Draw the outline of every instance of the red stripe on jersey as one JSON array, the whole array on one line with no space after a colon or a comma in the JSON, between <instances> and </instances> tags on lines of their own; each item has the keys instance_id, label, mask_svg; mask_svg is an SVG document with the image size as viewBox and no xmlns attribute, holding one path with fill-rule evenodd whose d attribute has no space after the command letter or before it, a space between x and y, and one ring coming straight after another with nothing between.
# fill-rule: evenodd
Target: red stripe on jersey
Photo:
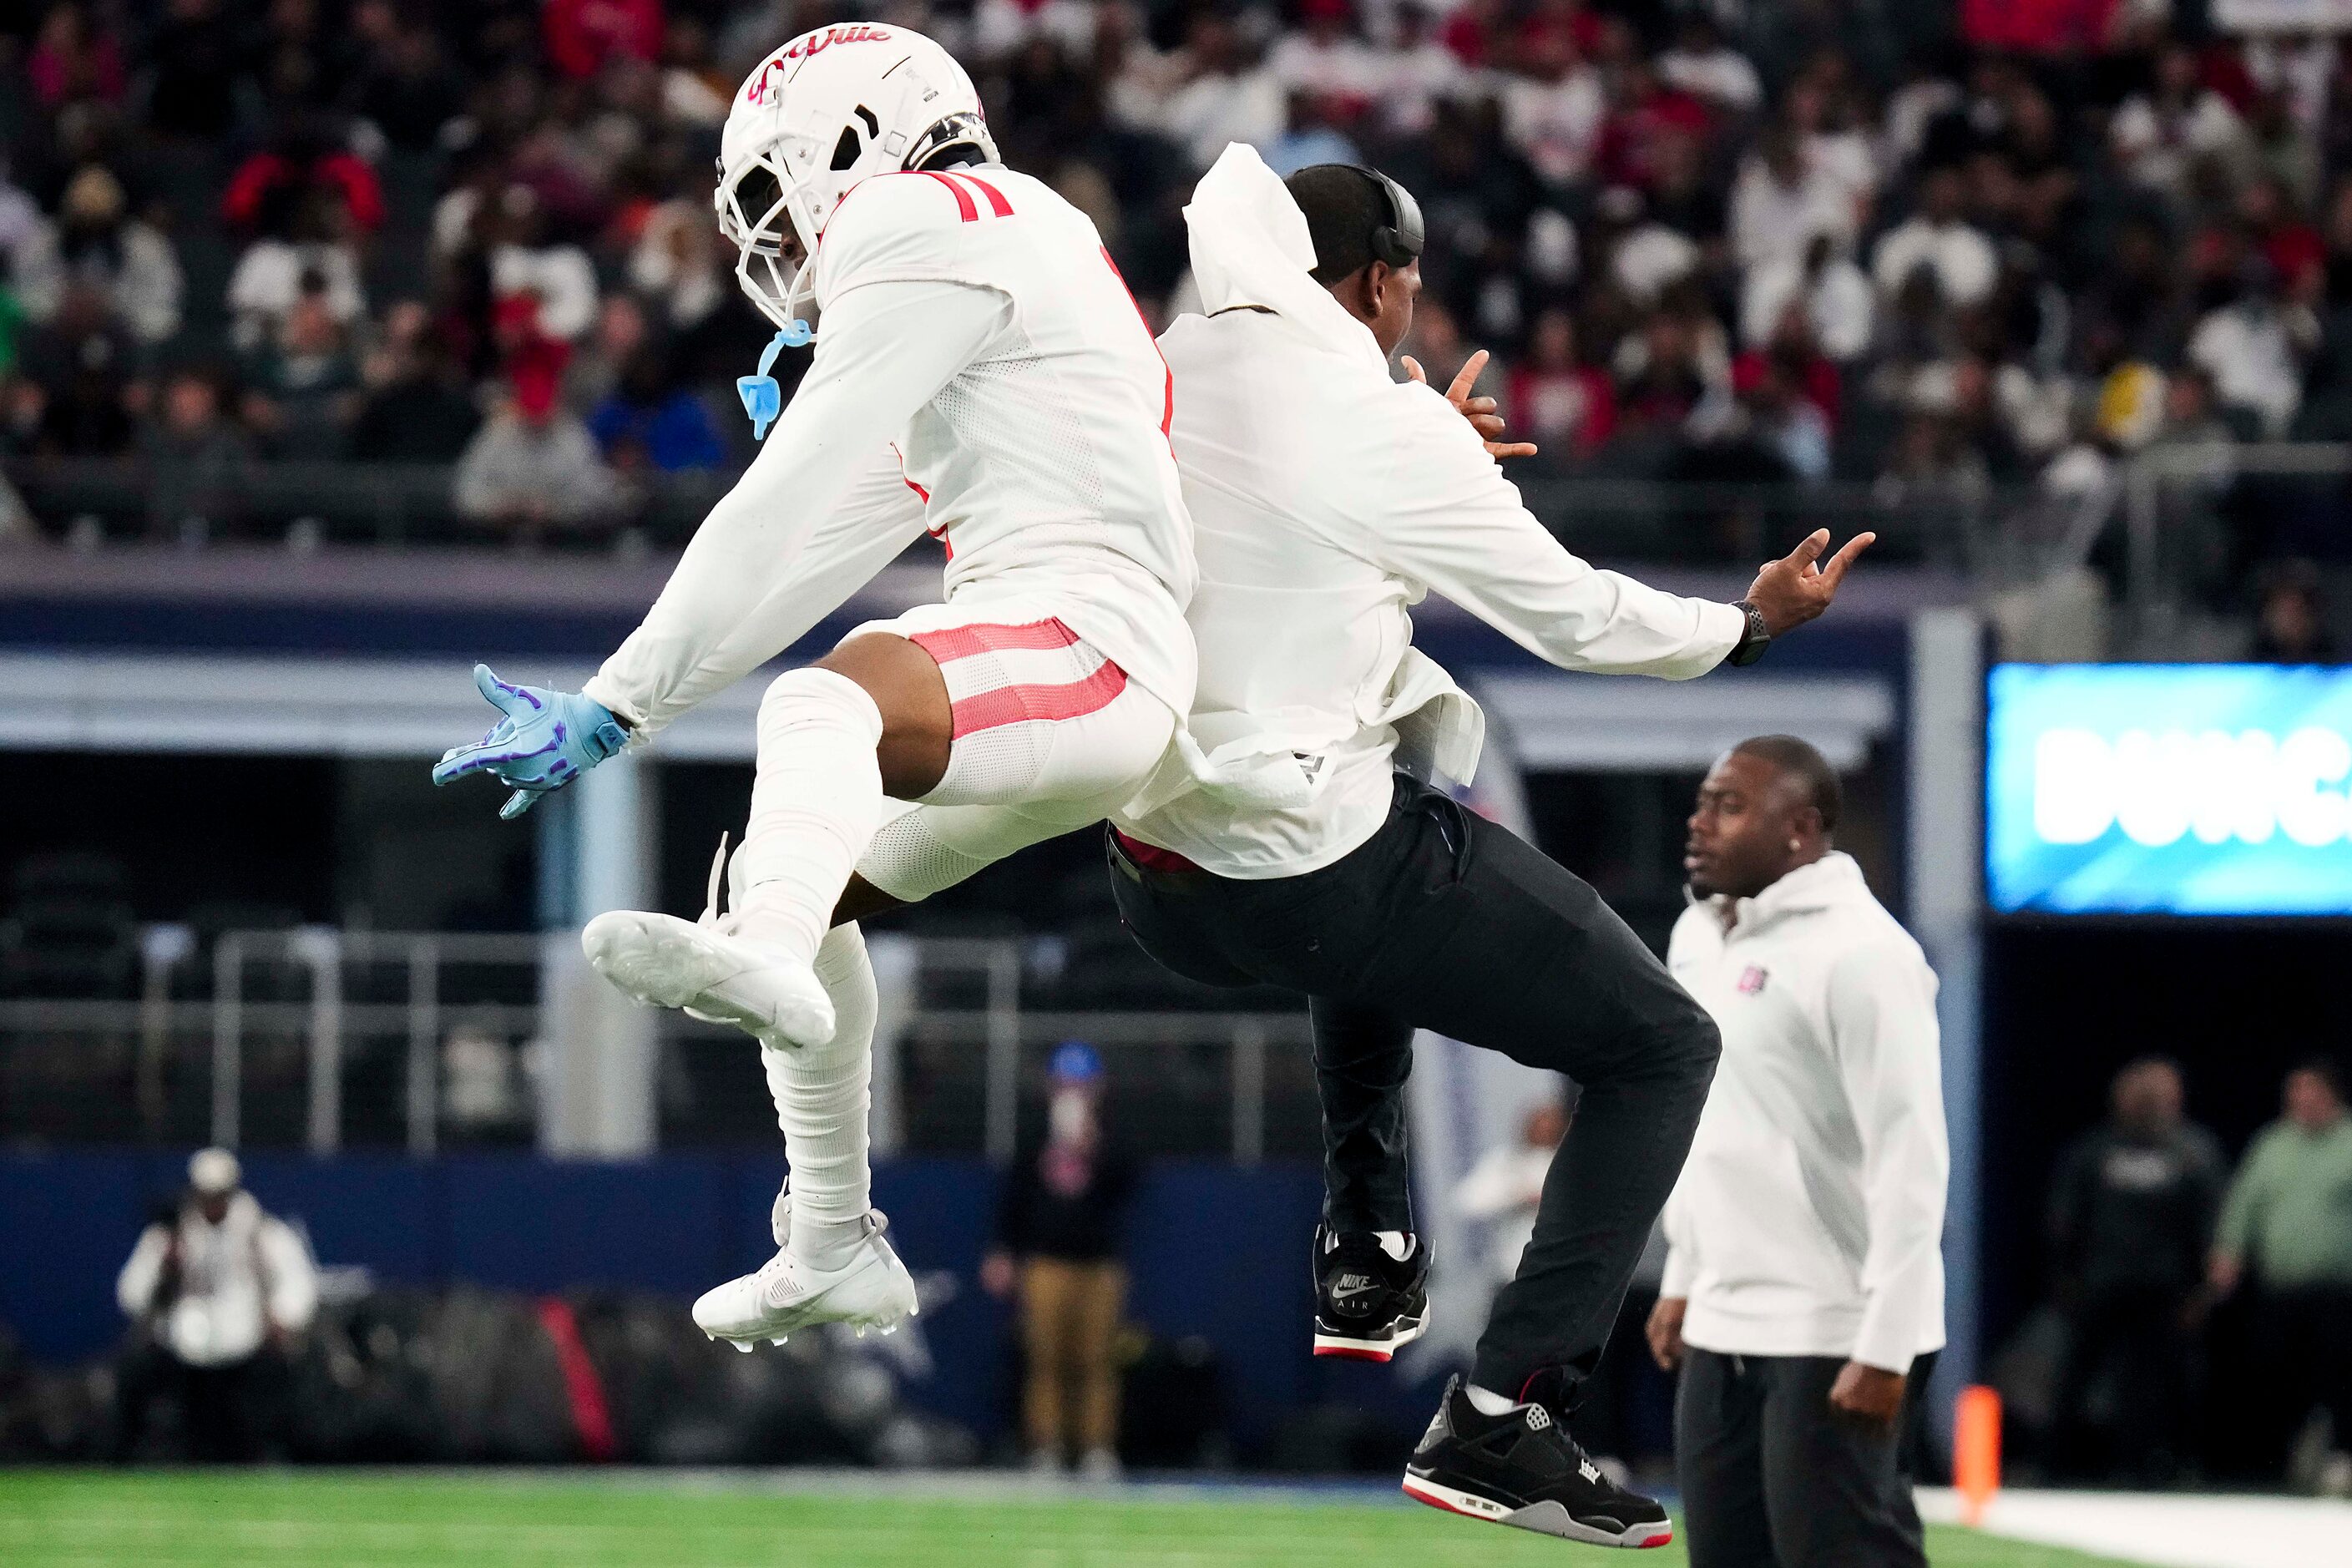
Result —
<instances>
[{"instance_id":1,"label":"red stripe on jersey","mask_svg":"<svg viewBox=\"0 0 2352 1568\"><path fill-rule=\"evenodd\" d=\"M977 624L912 634L909 638L940 664L987 652L1012 650L1049 650L1074 646L1080 638L1057 617L1027 624Z\"/></svg>"},{"instance_id":2,"label":"red stripe on jersey","mask_svg":"<svg viewBox=\"0 0 2352 1568\"><path fill-rule=\"evenodd\" d=\"M1119 696L1127 685L1127 676L1121 668L1107 660L1084 679L1063 684L1013 685L981 693L951 704L953 736L959 739L972 732L1013 723L1072 720L1101 710Z\"/></svg>"},{"instance_id":3,"label":"red stripe on jersey","mask_svg":"<svg viewBox=\"0 0 2352 1568\"><path fill-rule=\"evenodd\" d=\"M927 489L906 474L903 452L893 442L890 448L901 463L902 481L928 505L930 497Z\"/></svg>"},{"instance_id":4,"label":"red stripe on jersey","mask_svg":"<svg viewBox=\"0 0 2352 1568\"><path fill-rule=\"evenodd\" d=\"M1163 417L1160 427L1164 438L1170 436L1172 424L1173 396L1172 368L1169 367L1138 301L1133 295L1107 247L1103 247L1100 251L1104 260L1127 293L1156 355L1162 359L1164 377L1163 402Z\"/></svg>"},{"instance_id":5,"label":"red stripe on jersey","mask_svg":"<svg viewBox=\"0 0 2352 1568\"><path fill-rule=\"evenodd\" d=\"M986 195L995 216L1011 216L1013 210L1008 199L993 185L973 174L960 170L953 173L952 177L967 182Z\"/></svg>"},{"instance_id":6,"label":"red stripe on jersey","mask_svg":"<svg viewBox=\"0 0 2352 1568\"><path fill-rule=\"evenodd\" d=\"M974 222L978 217L978 208L971 195L961 185L940 171L919 171L938 182L953 194L958 205L961 221Z\"/></svg>"}]
</instances>

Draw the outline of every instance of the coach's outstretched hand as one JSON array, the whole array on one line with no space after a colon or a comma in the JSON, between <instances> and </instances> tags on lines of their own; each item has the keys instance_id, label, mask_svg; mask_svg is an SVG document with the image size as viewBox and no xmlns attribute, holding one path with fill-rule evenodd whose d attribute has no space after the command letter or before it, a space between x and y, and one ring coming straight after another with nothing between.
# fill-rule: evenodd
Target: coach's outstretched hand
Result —
<instances>
[{"instance_id":1,"label":"coach's outstretched hand","mask_svg":"<svg viewBox=\"0 0 2352 1568\"><path fill-rule=\"evenodd\" d=\"M1764 618L1768 631L1776 637L1822 615L1830 606L1849 567L1875 539L1874 531L1855 535L1824 564L1818 563L1832 537L1828 529L1816 530L1786 556L1763 565L1746 596Z\"/></svg>"},{"instance_id":2,"label":"coach's outstretched hand","mask_svg":"<svg viewBox=\"0 0 2352 1568\"><path fill-rule=\"evenodd\" d=\"M474 668L475 684L484 698L500 709L502 716L478 742L450 749L433 770L433 782L439 786L475 773L488 773L514 790L499 813L509 820L529 810L540 796L568 784L589 769L624 749L627 731L607 708L580 694L504 683L484 664Z\"/></svg>"},{"instance_id":3,"label":"coach's outstretched hand","mask_svg":"<svg viewBox=\"0 0 2352 1568\"><path fill-rule=\"evenodd\" d=\"M1534 443L1502 441L1506 420L1497 411L1496 400L1490 396L1472 396L1473 390L1490 356L1488 351L1481 349L1470 355L1444 395L1477 432L1490 457L1499 458L1535 456L1538 449ZM1413 357L1402 356L1402 365L1411 381L1427 385L1426 371Z\"/></svg>"}]
</instances>

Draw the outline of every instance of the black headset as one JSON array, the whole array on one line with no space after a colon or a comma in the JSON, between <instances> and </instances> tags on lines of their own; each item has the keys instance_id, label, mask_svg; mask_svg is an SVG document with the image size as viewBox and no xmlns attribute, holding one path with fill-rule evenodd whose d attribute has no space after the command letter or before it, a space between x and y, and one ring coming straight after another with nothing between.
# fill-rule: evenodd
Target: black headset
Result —
<instances>
[{"instance_id":1,"label":"black headset","mask_svg":"<svg viewBox=\"0 0 2352 1568\"><path fill-rule=\"evenodd\" d=\"M1375 168L1358 166L1382 195L1390 221L1374 226L1369 237L1373 257L1400 270L1422 256L1425 239L1423 216L1416 200L1403 186Z\"/></svg>"}]
</instances>

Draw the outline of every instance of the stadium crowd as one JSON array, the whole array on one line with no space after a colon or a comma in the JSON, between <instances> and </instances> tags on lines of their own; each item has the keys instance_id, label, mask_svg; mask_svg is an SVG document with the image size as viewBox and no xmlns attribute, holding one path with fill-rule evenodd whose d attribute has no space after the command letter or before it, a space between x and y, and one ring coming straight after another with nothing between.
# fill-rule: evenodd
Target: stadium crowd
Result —
<instances>
[{"instance_id":1,"label":"stadium crowd","mask_svg":"<svg viewBox=\"0 0 2352 1568\"><path fill-rule=\"evenodd\" d=\"M1868 480L1942 496L2011 483L2079 493L2151 445L2352 437L2352 66L2332 38L2231 38L2164 0L1971 0L1955 9L1851 0L903 0L866 9L946 39L974 68L1009 162L1048 177L1095 217L1148 313L1161 319L1186 301L1181 202L1228 139L1255 142L1279 171L1335 159L1375 161L1420 194L1432 226L1425 301L1412 351L1441 376L1480 344L1496 351L1486 381L1549 469L1630 477ZM12 9L0 43L0 453L146 458L197 515L255 462L281 458L455 463L457 510L481 523L531 530L619 518L647 475L732 468L749 448L730 390L769 333L737 295L707 201L719 129L740 76L779 40L853 10L817 0L68 0Z\"/></svg>"}]
</instances>

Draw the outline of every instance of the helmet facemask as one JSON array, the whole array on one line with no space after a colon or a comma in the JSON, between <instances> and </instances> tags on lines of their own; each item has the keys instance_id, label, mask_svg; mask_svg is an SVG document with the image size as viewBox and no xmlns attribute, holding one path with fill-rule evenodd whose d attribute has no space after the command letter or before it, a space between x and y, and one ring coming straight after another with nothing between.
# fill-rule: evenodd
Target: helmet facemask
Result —
<instances>
[{"instance_id":1,"label":"helmet facemask","mask_svg":"<svg viewBox=\"0 0 2352 1568\"><path fill-rule=\"evenodd\" d=\"M814 331L808 316L814 280L808 259L822 225L814 209L813 187L823 170L794 175L788 148L808 139L786 132L732 173L722 168L716 203L720 232L738 247L736 276L740 286L765 317L803 342Z\"/></svg>"},{"instance_id":2,"label":"helmet facemask","mask_svg":"<svg viewBox=\"0 0 2352 1568\"><path fill-rule=\"evenodd\" d=\"M911 141L897 132L885 135L874 112L861 104L855 112L860 123L845 125L823 160L808 134L783 131L732 172L722 167L715 201L721 232L738 247L737 279L758 309L797 343L813 337L814 277L809 261L831 212L856 184L874 174L919 169L951 148L969 145L992 163L999 156L980 114L969 112L947 114Z\"/></svg>"}]
</instances>

